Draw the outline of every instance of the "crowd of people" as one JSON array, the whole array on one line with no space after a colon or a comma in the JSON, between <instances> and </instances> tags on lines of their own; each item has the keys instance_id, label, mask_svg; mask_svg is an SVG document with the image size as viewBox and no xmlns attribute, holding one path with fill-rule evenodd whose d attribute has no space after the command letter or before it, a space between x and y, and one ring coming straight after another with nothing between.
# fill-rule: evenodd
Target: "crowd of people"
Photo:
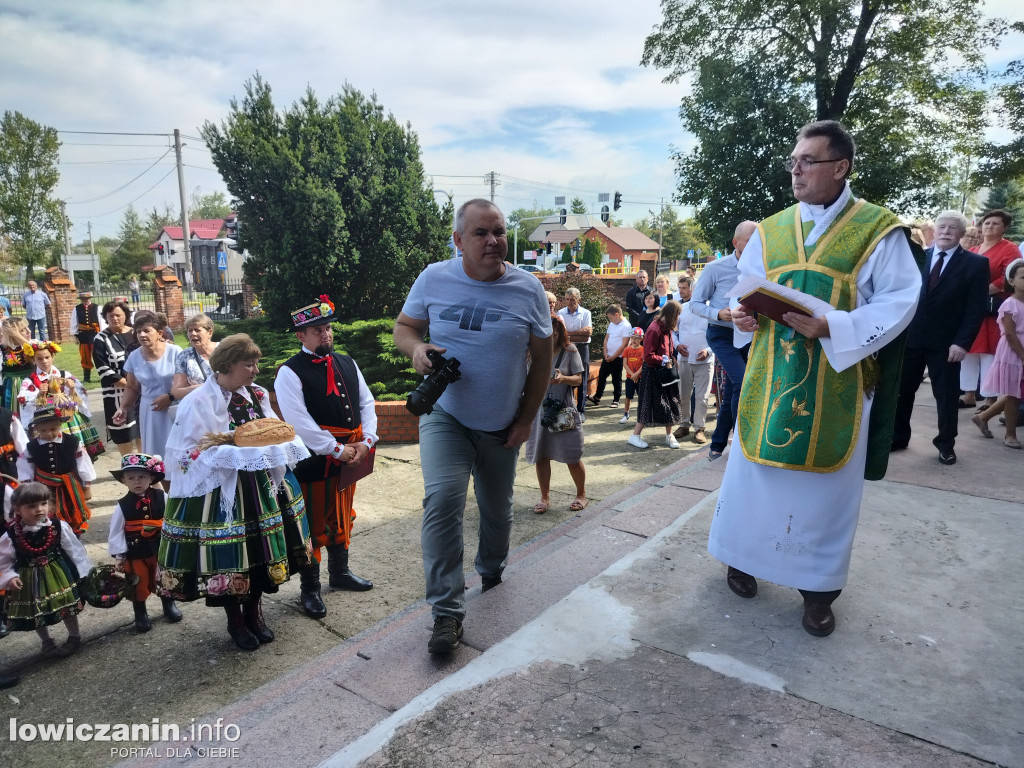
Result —
<instances>
[{"instance_id":1,"label":"crowd of people","mask_svg":"<svg viewBox=\"0 0 1024 768\"><path fill-rule=\"evenodd\" d=\"M566 465L576 491L569 508L578 513L588 506L584 461L587 413L617 417L630 446L645 451L644 428L662 427L669 450L690 438L716 461L733 444L711 525L708 551L724 565L727 586L742 599L756 597L758 577L799 590L804 602L803 629L824 637L837 627L832 607L846 583L865 479L884 477L889 454L909 447L914 398L926 372L937 404L938 433L932 441L942 465L955 465L959 409L976 408L971 420L984 438L992 438L991 420L1003 419L1005 447L1020 449L1016 429L1024 379L1024 258L1004 236L1013 219L1002 209L982 214L974 240L963 214L946 210L914 233L890 211L855 197L848 181L857 153L852 136L836 121L805 125L786 162L797 204L760 222L742 221L735 228L732 253L676 281L639 271L623 302L588 308L573 281L560 297L545 292L539 280L508 265L504 214L491 202L473 199L458 208L453 237L461 256L428 266L415 281L395 322L394 343L431 385L419 429L424 492L421 542L426 597L434 619L427 651L445 655L458 647L466 619L463 520L471 477L481 517L475 564L484 592L500 586L510 545L514 478L521 445L539 480L538 515L551 507L552 462ZM301 347L276 373L275 390L284 432L272 423L269 393L254 383L262 350L244 333L214 343L210 318L199 314L186 322L187 349L174 345L165 316L113 300L97 310L84 293L73 323L85 373L95 369L102 385L106 437L122 455L114 477L128 489L115 508L108 544L141 633L152 629L145 600L156 593L168 622L182 619L178 603L202 600L226 613L228 634L239 648L251 652L275 639L262 611L261 599L298 574L302 610L313 620L326 615L320 579L321 550L326 550L329 586L363 592L374 584L349 570L355 482L372 470L377 433L373 398L356 361L333 350L334 303L325 295L292 312L290 329ZM94 570L79 540L88 529L93 463L104 448L80 381L52 364L58 347L17 318L2 321L4 365L0 434L6 532L0 540L0 588L7 589L7 629L38 632L44 657L70 656L81 644L77 614L95 590ZM588 397L595 310L608 319L593 394ZM47 628L65 624L69 639L58 647ZM611 411L597 411L611 379ZM739 281L755 288L738 297ZM771 284L793 291L782 299Z\"/></svg>"}]
</instances>

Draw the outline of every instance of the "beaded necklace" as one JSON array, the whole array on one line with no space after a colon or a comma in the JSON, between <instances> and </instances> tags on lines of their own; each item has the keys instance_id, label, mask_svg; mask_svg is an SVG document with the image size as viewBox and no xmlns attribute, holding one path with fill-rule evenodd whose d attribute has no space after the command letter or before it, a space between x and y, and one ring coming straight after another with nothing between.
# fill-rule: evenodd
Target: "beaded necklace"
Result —
<instances>
[{"instance_id":1,"label":"beaded necklace","mask_svg":"<svg viewBox=\"0 0 1024 768\"><path fill-rule=\"evenodd\" d=\"M16 518L13 523L14 532L14 536L17 540L19 548L34 556L38 556L43 554L48 551L59 537L59 531L52 519L47 531L47 535L42 546L36 547L30 544L27 539L27 534L24 530L23 524L20 518Z\"/></svg>"}]
</instances>

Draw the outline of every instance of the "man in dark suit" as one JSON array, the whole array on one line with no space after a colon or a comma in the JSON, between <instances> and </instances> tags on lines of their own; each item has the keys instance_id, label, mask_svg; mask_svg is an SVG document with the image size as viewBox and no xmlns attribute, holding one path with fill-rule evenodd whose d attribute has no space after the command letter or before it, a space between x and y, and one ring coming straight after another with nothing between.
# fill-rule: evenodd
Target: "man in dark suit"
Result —
<instances>
[{"instance_id":1,"label":"man in dark suit","mask_svg":"<svg viewBox=\"0 0 1024 768\"><path fill-rule=\"evenodd\" d=\"M919 304L909 329L903 364L892 446L893 451L906 449L911 435L910 420L916 392L927 369L937 406L938 434L932 441L939 452L938 462L948 466L956 463L954 446L957 430L960 364L978 332L985 314L989 280L987 259L962 248L959 242L967 228L967 220L959 211L945 211L936 218L934 245L927 250L922 270L923 279Z\"/></svg>"}]
</instances>

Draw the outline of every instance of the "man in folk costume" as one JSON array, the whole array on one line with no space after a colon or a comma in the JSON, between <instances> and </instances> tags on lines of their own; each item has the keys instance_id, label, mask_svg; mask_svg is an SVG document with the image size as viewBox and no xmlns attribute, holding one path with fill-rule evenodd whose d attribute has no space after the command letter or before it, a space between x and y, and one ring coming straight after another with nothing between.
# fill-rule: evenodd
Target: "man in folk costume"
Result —
<instances>
[{"instance_id":1,"label":"man in folk costume","mask_svg":"<svg viewBox=\"0 0 1024 768\"><path fill-rule=\"evenodd\" d=\"M373 583L349 571L348 559L354 513L353 506L355 484L339 488L339 475L344 465L356 466L365 460L377 440L375 402L358 367L350 357L334 352L331 323L335 318L334 304L323 294L318 301L291 313L293 330L303 349L279 367L274 384L279 408L284 420L292 425L313 456L299 463L294 470L306 503L315 561L301 572L301 600L304 611L312 618L322 618L327 612L320 593L320 547L327 548L329 585L337 589L364 591L373 588Z\"/></svg>"},{"instance_id":2,"label":"man in folk costume","mask_svg":"<svg viewBox=\"0 0 1024 768\"><path fill-rule=\"evenodd\" d=\"M757 591L756 577L799 589L804 599L803 628L814 636L827 636L836 627L831 605L845 586L865 479L884 477L891 440L905 333L915 311L921 287L920 249L912 250L909 233L892 212L853 197L847 179L854 165L854 140L840 123L822 120L804 127L787 165L798 204L761 222L740 263L741 277L753 275L803 291L829 303L835 309L815 318L789 311L783 315L784 325L746 311L734 299L732 317L741 331L755 331L740 399L735 449L731 451L710 531L708 552L729 566L726 583L740 597L753 598Z\"/></svg>"},{"instance_id":3,"label":"man in folk costume","mask_svg":"<svg viewBox=\"0 0 1024 768\"><path fill-rule=\"evenodd\" d=\"M100 316L98 307L92 303L92 292L83 291L78 294L80 302L72 312L70 320L70 332L77 340L79 347L81 365L83 370L83 380L89 383L94 365L92 356L93 344L97 334L102 331L106 324Z\"/></svg>"}]
</instances>

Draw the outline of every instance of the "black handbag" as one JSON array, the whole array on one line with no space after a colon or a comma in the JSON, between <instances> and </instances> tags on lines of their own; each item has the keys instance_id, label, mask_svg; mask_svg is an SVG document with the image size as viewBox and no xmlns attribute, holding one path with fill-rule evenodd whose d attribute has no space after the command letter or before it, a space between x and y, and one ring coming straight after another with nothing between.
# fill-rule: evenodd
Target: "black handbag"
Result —
<instances>
[{"instance_id":1,"label":"black handbag","mask_svg":"<svg viewBox=\"0 0 1024 768\"><path fill-rule=\"evenodd\" d=\"M655 373L658 382L662 387L677 386L680 379L678 368L674 365L668 365L655 369Z\"/></svg>"}]
</instances>

